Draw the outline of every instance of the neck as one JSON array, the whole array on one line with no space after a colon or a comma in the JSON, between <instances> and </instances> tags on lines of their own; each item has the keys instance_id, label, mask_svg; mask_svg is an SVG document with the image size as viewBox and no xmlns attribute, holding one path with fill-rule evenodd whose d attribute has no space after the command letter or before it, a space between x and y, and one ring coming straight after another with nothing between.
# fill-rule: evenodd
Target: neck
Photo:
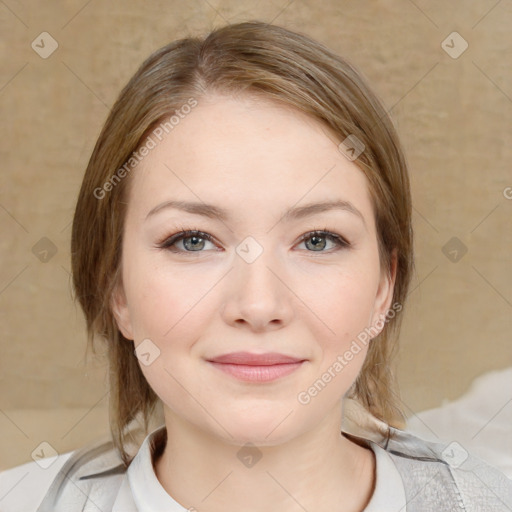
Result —
<instances>
[{"instance_id":1,"label":"neck","mask_svg":"<svg viewBox=\"0 0 512 512\"><path fill-rule=\"evenodd\" d=\"M249 510L256 512L274 510L285 512L309 510L322 511L343 509L348 512L361 512L370 500L374 487L375 461L372 449L359 444L341 434L341 411L335 411L314 429L278 445L266 446L241 446L216 437L166 410L167 442L162 454L154 463L157 477L168 494L184 507L209 512L224 512Z\"/></svg>"}]
</instances>

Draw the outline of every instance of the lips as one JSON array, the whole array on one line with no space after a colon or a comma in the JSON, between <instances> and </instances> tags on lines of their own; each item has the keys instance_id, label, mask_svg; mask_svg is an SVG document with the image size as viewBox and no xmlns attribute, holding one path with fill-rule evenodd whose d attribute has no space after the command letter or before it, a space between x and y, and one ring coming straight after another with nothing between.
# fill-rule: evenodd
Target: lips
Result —
<instances>
[{"instance_id":1,"label":"lips","mask_svg":"<svg viewBox=\"0 0 512 512\"><path fill-rule=\"evenodd\" d=\"M239 380L247 382L261 383L273 381L284 377L299 369L305 360L298 358L278 353L274 353L254 354L246 352L234 352L227 354L221 355L208 360L210 364L224 373Z\"/></svg>"},{"instance_id":2,"label":"lips","mask_svg":"<svg viewBox=\"0 0 512 512\"><path fill-rule=\"evenodd\" d=\"M282 364L298 363L304 361L304 359L297 358L273 352L261 354L254 354L247 352L234 352L215 357L209 360L211 362L230 364L257 366L266 366Z\"/></svg>"}]
</instances>

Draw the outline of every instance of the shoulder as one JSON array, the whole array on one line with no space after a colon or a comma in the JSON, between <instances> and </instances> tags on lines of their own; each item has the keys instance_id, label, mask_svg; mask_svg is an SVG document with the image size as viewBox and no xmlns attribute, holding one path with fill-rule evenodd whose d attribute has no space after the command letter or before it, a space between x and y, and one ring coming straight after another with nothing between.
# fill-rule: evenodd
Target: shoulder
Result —
<instances>
[{"instance_id":1,"label":"shoulder","mask_svg":"<svg viewBox=\"0 0 512 512\"><path fill-rule=\"evenodd\" d=\"M36 511L39 504L42 500L52 482L66 461L72 456L74 452L68 452L57 456L44 458L39 461L28 462L12 468L4 470L0 472L0 511L5 512Z\"/></svg>"},{"instance_id":2,"label":"shoulder","mask_svg":"<svg viewBox=\"0 0 512 512\"><path fill-rule=\"evenodd\" d=\"M400 474L403 484L409 509L421 511L450 512L454 510L470 512L512 512L512 481L499 470L474 455L458 442L439 442L427 441L407 431L393 427L375 417L355 400L346 400L345 415L342 429L345 434L376 443L387 452Z\"/></svg>"},{"instance_id":3,"label":"shoulder","mask_svg":"<svg viewBox=\"0 0 512 512\"><path fill-rule=\"evenodd\" d=\"M460 510L484 512L510 511L512 507L512 481L496 468L467 451L462 445L455 441L447 443L438 443L425 440L406 431L390 427L390 434L387 442L381 445L390 455L401 475L403 481L408 503L438 503L438 510Z\"/></svg>"},{"instance_id":4,"label":"shoulder","mask_svg":"<svg viewBox=\"0 0 512 512\"><path fill-rule=\"evenodd\" d=\"M5 512L34 512L83 510L87 502L94 503L106 511L115 498L127 468L111 442L103 440L77 450L54 457L24 464L0 473L0 511Z\"/></svg>"}]
</instances>

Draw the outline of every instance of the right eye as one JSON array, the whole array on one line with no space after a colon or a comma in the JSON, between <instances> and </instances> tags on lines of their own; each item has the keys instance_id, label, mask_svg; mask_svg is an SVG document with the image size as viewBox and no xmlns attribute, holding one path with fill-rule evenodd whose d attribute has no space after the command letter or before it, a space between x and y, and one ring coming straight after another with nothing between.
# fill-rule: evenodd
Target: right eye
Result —
<instances>
[{"instance_id":1,"label":"right eye","mask_svg":"<svg viewBox=\"0 0 512 512\"><path fill-rule=\"evenodd\" d=\"M213 244L213 237L207 233L197 230L186 230L173 234L157 245L160 248L169 250L172 252L178 252L182 253L187 252L204 252L205 244L209 243ZM181 242L182 246L181 249L177 244Z\"/></svg>"}]
</instances>

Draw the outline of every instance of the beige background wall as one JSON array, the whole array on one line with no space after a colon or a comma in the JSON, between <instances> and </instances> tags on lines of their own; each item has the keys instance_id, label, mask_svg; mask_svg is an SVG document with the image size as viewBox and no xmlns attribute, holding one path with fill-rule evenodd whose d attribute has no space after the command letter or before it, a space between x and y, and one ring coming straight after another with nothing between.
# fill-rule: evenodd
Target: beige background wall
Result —
<instances>
[{"instance_id":1,"label":"beige background wall","mask_svg":"<svg viewBox=\"0 0 512 512\"><path fill-rule=\"evenodd\" d=\"M261 18L312 35L352 61L369 79L396 121L411 167L417 261L402 335L398 374L407 415L459 397L475 377L489 370L512 365L512 144L510 144L510 120L512 116L512 2L494 0L469 1L164 0L143 1L66 0L61 2L6 0L0 3L0 468L30 460L30 453L44 439L61 452L79 447L107 431L105 362L85 360L85 328L81 312L72 303L70 290L70 226L74 204L90 152L117 93L147 55L177 37L198 34L226 22ZM468 49L455 60L440 46L456 30L468 44ZM458 262L453 262L443 252L446 243L456 236L468 251ZM38 36L47 31L58 43L58 49L45 60L30 45L35 40L40 52L48 51L50 40L45 37L45 51ZM460 40L446 41L454 53L462 49Z\"/></svg>"}]
</instances>

